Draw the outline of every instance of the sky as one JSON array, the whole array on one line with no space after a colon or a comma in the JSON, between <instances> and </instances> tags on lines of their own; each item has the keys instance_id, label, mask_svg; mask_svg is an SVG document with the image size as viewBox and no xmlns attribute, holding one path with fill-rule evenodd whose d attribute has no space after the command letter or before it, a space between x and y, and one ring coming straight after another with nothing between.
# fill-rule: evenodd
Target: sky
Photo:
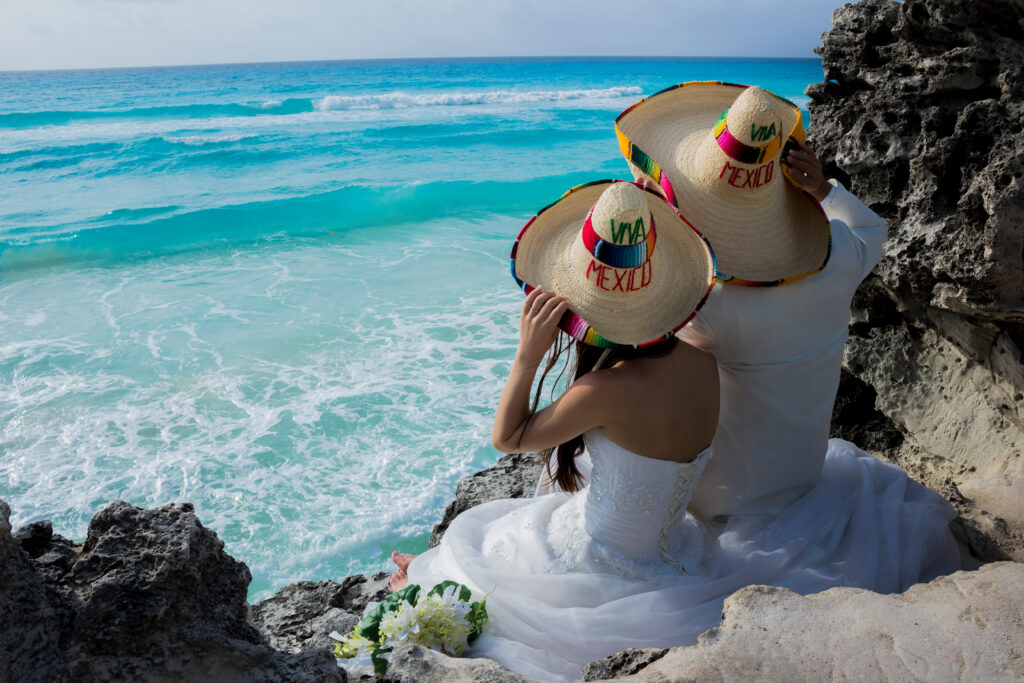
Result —
<instances>
[{"instance_id":1,"label":"sky","mask_svg":"<svg viewBox=\"0 0 1024 683\"><path fill-rule=\"evenodd\" d=\"M841 0L458 0L0 0L0 70L83 68L283 61L427 57L628 55L651 56L811 57L822 33L831 28L831 15Z\"/></svg>"}]
</instances>

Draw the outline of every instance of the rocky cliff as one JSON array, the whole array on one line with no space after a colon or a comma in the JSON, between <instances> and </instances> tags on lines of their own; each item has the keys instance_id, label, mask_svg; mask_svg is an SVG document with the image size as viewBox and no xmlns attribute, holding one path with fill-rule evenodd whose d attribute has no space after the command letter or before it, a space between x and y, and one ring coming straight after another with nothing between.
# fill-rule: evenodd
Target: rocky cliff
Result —
<instances>
[{"instance_id":1,"label":"rocky cliff","mask_svg":"<svg viewBox=\"0 0 1024 683\"><path fill-rule=\"evenodd\" d=\"M174 504L146 511L119 501L98 512L91 522L85 543L73 543L53 532L49 522L36 522L11 533L9 507L0 500L0 681L26 682L45 681L343 681L332 656L323 651L288 651L275 649L248 619L247 589L252 576L245 564L229 557L216 534L202 525L189 504Z\"/></svg>"},{"instance_id":2,"label":"rocky cliff","mask_svg":"<svg viewBox=\"0 0 1024 683\"><path fill-rule=\"evenodd\" d=\"M811 121L809 139L832 173L889 222L891 227L885 257L857 294L845 359L846 377L836 416L836 432L875 449L936 490L945 491L964 513L960 531L982 559L1024 559L1024 370L1024 136L1024 8L1020 0L867 0L838 9L820 48L826 80L809 88Z\"/></svg>"}]
</instances>

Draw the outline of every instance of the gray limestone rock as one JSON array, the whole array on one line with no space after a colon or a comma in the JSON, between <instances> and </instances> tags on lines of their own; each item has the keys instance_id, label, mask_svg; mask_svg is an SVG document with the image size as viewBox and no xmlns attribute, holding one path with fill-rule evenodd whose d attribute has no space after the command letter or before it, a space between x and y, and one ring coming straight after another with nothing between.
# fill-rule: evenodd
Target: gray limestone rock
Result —
<instances>
[{"instance_id":1,"label":"gray limestone rock","mask_svg":"<svg viewBox=\"0 0 1024 683\"><path fill-rule=\"evenodd\" d=\"M534 680L522 676L488 659L460 658L452 658L416 644L396 650L391 656L385 681L389 683L529 683Z\"/></svg>"},{"instance_id":2,"label":"gray limestone rock","mask_svg":"<svg viewBox=\"0 0 1024 683\"><path fill-rule=\"evenodd\" d=\"M583 670L583 681L611 680L637 673L659 659L665 656L669 651L668 649L641 649L631 648L589 664Z\"/></svg>"},{"instance_id":3,"label":"gray limestone rock","mask_svg":"<svg viewBox=\"0 0 1024 683\"><path fill-rule=\"evenodd\" d=\"M118 500L93 516L85 543L74 543L53 534L49 522L36 522L11 534L8 507L0 500L0 641L3 645L0 663L0 680L29 681L78 680L129 681L215 680L220 681L343 681L332 656L320 652L294 654L273 649L247 620L246 592L251 576L246 566L227 555L218 536L199 522L190 504L172 504L146 511Z\"/></svg>"},{"instance_id":4,"label":"gray limestone rock","mask_svg":"<svg viewBox=\"0 0 1024 683\"><path fill-rule=\"evenodd\" d=\"M907 435L889 418L875 408L877 393L873 387L843 368L832 418L831 436L849 441L866 450L892 460L898 458Z\"/></svg>"},{"instance_id":5,"label":"gray limestone rock","mask_svg":"<svg viewBox=\"0 0 1024 683\"><path fill-rule=\"evenodd\" d=\"M696 646L674 648L636 674L620 678L625 681L722 681L745 680L801 681L837 680L860 681L1021 681L1024 674L1024 564L995 563L973 572L961 572L913 587L901 595L884 595L853 588L837 588L805 597L782 588L750 586L726 599L722 625L701 635Z\"/></svg>"},{"instance_id":6,"label":"gray limestone rock","mask_svg":"<svg viewBox=\"0 0 1024 683\"><path fill-rule=\"evenodd\" d=\"M73 615L70 607L33 567L31 559L22 549L20 541L12 532L9 520L11 509L0 499L0 681L57 680L61 669L60 659L63 625L69 622Z\"/></svg>"},{"instance_id":7,"label":"gray limestone rock","mask_svg":"<svg viewBox=\"0 0 1024 683\"><path fill-rule=\"evenodd\" d=\"M333 631L346 635L361 619L368 603L382 601L390 591L388 584L389 573L380 572L368 579L363 575L349 576L340 583L329 581L312 582L304 581L286 586L271 597L252 606L250 613L251 620L277 649L293 652L333 653L335 643L328 635Z\"/></svg>"}]
</instances>

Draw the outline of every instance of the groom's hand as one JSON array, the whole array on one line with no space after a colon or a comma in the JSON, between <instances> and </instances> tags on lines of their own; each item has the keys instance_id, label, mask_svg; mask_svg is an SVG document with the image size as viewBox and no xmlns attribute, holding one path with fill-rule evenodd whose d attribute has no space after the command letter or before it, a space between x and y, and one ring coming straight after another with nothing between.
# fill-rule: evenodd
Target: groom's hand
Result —
<instances>
[{"instance_id":1,"label":"groom's hand","mask_svg":"<svg viewBox=\"0 0 1024 683\"><path fill-rule=\"evenodd\" d=\"M802 142L798 142L799 149L790 149L782 155L782 163L787 165L786 173L802 189L807 192L819 202L823 201L833 187L824 176L822 165L811 148Z\"/></svg>"}]
</instances>

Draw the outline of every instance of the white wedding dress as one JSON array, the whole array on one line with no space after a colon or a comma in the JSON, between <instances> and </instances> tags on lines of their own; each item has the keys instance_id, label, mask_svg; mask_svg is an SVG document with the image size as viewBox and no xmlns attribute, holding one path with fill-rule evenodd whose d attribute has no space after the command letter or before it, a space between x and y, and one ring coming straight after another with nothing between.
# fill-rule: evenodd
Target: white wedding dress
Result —
<instances>
[{"instance_id":1,"label":"white wedding dress","mask_svg":"<svg viewBox=\"0 0 1024 683\"><path fill-rule=\"evenodd\" d=\"M724 597L749 584L781 585L806 595L836 586L854 586L890 593L959 568L959 553L946 524L955 514L941 497L907 478L905 471L877 459L845 441L831 440L820 479L815 487L777 515L735 517L707 528L685 510L709 457L710 448L686 465L643 457L614 444L598 429L584 434L592 470L588 487L573 496L558 491L534 498L492 501L468 510L454 520L439 545L413 560L408 581L428 587L450 578L471 587L476 600L493 591L487 601L490 623L465 656L490 658L524 675L541 680L579 680L586 664L630 647L668 647L693 644L700 633L719 624Z\"/></svg>"}]
</instances>

